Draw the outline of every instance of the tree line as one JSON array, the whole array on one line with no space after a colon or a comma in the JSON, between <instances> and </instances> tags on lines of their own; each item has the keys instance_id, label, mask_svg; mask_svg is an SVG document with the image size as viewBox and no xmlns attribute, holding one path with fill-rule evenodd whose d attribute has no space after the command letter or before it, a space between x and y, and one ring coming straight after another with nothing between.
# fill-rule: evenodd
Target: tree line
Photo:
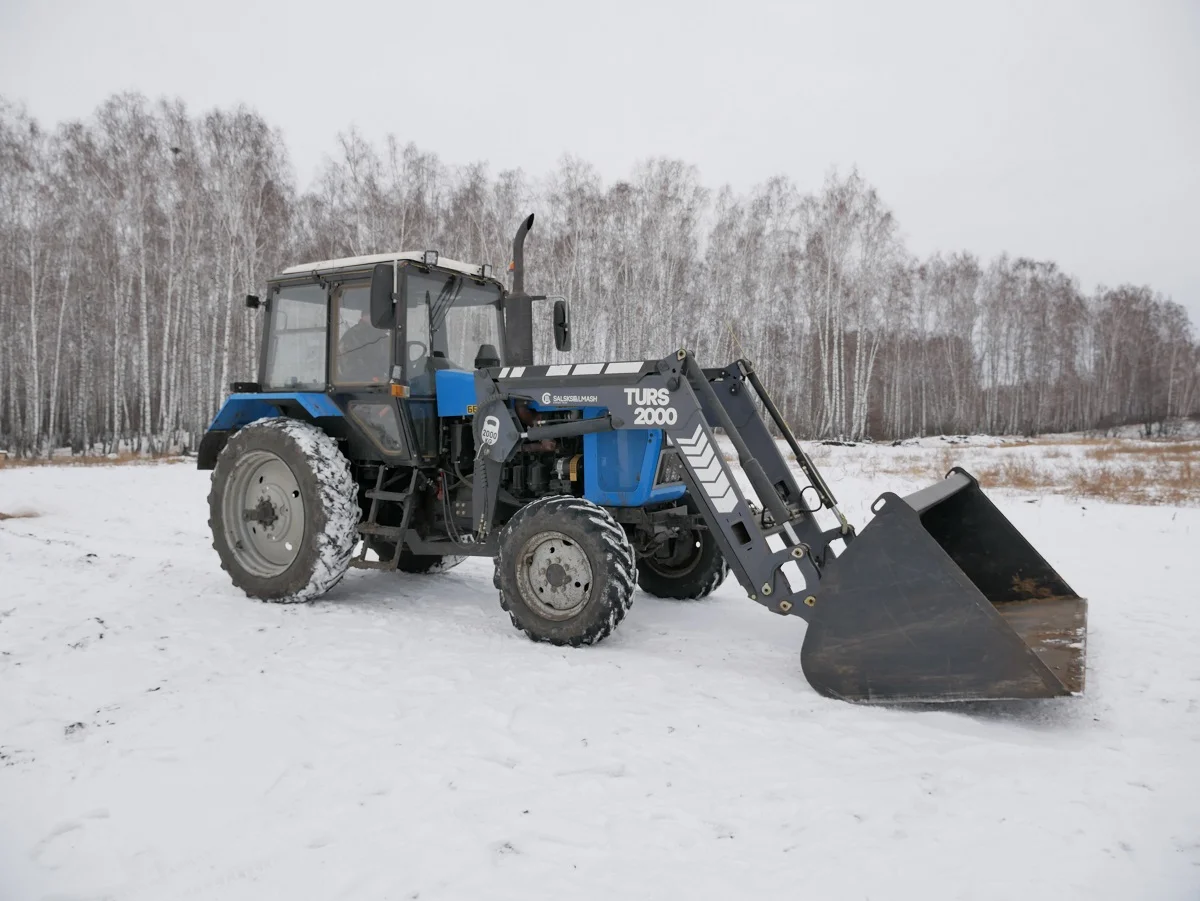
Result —
<instances>
[{"instance_id":1,"label":"tree line","mask_svg":"<svg viewBox=\"0 0 1200 901\"><path fill-rule=\"evenodd\" d=\"M528 285L572 300L574 351L567 357L554 353L547 310L538 312L539 359L591 361L655 358L688 346L709 366L749 357L799 435L810 438L887 439L942 433L1032 434L1137 424L1159 432L1200 411L1200 351L1185 309L1147 286L1099 287L1089 292L1052 262L1002 256L986 262L965 250L918 259L904 247L897 218L859 173L830 174L811 191L780 175L745 193L704 187L695 167L673 159L650 159L609 185L588 162L569 156L543 177L476 164L457 168L393 136L377 147L346 131L312 186L298 188L281 132L246 107L192 114L182 102L122 94L111 97L87 120L46 129L23 109L0 96L0 450L31 455L66 446L82 450L194 448L232 381L254 378L261 321L241 303L280 268L300 262L396 250L435 249L455 259L505 264L515 226L529 210L539 215L527 246Z\"/></svg>"}]
</instances>

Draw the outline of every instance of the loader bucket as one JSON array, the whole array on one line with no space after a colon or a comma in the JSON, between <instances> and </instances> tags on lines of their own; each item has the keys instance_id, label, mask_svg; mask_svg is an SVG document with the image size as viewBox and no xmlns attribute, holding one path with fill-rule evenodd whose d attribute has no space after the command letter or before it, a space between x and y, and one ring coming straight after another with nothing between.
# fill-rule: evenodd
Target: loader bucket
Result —
<instances>
[{"instance_id":1,"label":"loader bucket","mask_svg":"<svg viewBox=\"0 0 1200 901\"><path fill-rule=\"evenodd\" d=\"M824 696L857 701L922 702L1045 698L1083 693L1087 601L1077 595L987 498L973 477L957 467L941 482L903 498L886 492L872 505L876 515L844 552L825 566L802 649L802 665L809 682Z\"/></svg>"}]
</instances>

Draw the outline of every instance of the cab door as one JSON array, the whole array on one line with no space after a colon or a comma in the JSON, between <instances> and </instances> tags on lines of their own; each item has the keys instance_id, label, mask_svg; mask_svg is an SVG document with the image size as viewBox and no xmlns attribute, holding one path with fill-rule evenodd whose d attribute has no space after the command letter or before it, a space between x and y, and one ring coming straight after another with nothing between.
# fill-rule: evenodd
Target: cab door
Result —
<instances>
[{"instance_id":1,"label":"cab door","mask_svg":"<svg viewBox=\"0 0 1200 901\"><path fill-rule=\"evenodd\" d=\"M408 290L408 272L404 280L406 302L401 308L404 316L401 331L401 351L403 369L409 390L409 397L406 404L419 455L427 462L437 459L440 449L440 427L436 406L436 392L435 359L430 326L430 300L425 292Z\"/></svg>"},{"instance_id":2,"label":"cab door","mask_svg":"<svg viewBox=\"0 0 1200 901\"><path fill-rule=\"evenodd\" d=\"M350 417L385 457L401 463L411 460L414 443L399 414L397 403L390 392L390 377L393 365L393 330L375 328L370 321L370 280L358 278L332 283L330 293L330 381L334 392Z\"/></svg>"}]
</instances>

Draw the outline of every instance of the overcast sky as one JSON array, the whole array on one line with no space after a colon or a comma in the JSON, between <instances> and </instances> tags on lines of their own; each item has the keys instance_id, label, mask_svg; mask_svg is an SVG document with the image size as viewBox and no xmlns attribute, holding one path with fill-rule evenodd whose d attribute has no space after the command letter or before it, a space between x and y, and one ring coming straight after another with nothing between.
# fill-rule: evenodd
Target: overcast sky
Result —
<instances>
[{"instance_id":1,"label":"overcast sky","mask_svg":"<svg viewBox=\"0 0 1200 901\"><path fill-rule=\"evenodd\" d=\"M672 156L695 164L708 187L729 183L741 191L779 172L814 191L831 168L857 166L896 213L913 252L967 249L987 258L1002 252L1055 260L1090 289L1098 283L1146 282L1186 305L1200 327L1200 0L1085 2L757 2L461 2L200 0L196 2L0 0L0 90L47 124L89 115L108 94L123 90L182 97L196 111L245 102L284 130L301 187L308 185L339 131L353 124L372 140L391 132L456 164L479 160L541 176L566 152L588 159L611 181L648 156Z\"/></svg>"}]
</instances>

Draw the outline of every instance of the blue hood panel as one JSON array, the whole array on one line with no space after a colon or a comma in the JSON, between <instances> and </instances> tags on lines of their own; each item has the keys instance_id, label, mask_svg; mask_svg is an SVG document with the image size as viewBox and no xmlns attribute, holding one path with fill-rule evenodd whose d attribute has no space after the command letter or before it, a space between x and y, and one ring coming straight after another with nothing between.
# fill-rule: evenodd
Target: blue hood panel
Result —
<instances>
[{"instance_id":1,"label":"blue hood panel","mask_svg":"<svg viewBox=\"0 0 1200 901\"><path fill-rule=\"evenodd\" d=\"M438 370L435 374L435 379L437 402L437 414L441 417L456 417L472 415L476 412L475 372L452 370Z\"/></svg>"}]
</instances>

